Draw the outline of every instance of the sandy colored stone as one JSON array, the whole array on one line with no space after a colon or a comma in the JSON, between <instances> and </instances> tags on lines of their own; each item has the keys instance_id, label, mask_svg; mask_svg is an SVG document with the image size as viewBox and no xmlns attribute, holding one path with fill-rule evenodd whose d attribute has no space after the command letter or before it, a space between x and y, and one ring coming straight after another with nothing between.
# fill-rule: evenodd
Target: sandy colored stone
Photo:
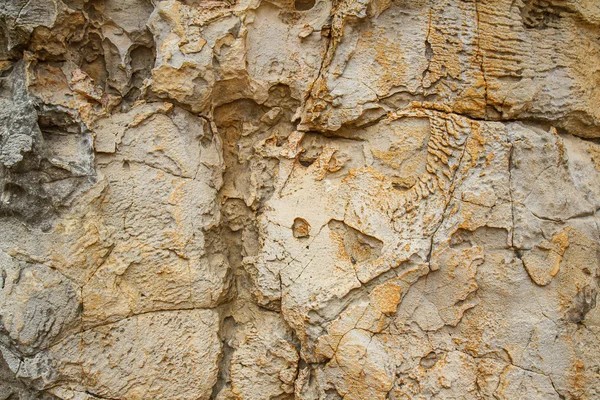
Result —
<instances>
[{"instance_id":1,"label":"sandy colored stone","mask_svg":"<svg viewBox=\"0 0 600 400\"><path fill-rule=\"evenodd\" d=\"M600 399L600 308L597 304L600 272L600 91L600 6L594 0L339 0L96 0L4 0L0 5L0 385L1 399L163 399L274 400L469 399Z\"/></svg>"}]
</instances>

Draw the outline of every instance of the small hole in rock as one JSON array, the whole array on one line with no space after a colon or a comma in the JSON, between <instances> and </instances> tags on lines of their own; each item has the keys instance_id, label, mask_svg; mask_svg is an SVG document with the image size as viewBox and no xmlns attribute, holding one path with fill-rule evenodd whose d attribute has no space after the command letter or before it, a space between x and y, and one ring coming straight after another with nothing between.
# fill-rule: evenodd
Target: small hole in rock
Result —
<instances>
[{"instance_id":1,"label":"small hole in rock","mask_svg":"<svg viewBox=\"0 0 600 400\"><path fill-rule=\"evenodd\" d=\"M299 11L305 11L309 10L314 7L315 4L315 0L295 0L294 5L295 9Z\"/></svg>"},{"instance_id":2,"label":"small hole in rock","mask_svg":"<svg viewBox=\"0 0 600 400\"><path fill-rule=\"evenodd\" d=\"M406 191L411 187L407 187L406 185L398 183L392 183L392 187L396 190L401 191Z\"/></svg>"},{"instance_id":3,"label":"small hole in rock","mask_svg":"<svg viewBox=\"0 0 600 400\"><path fill-rule=\"evenodd\" d=\"M392 177L392 187L396 190L403 192L404 192L412 188L417 182L415 178L413 177Z\"/></svg>"},{"instance_id":4,"label":"small hole in rock","mask_svg":"<svg viewBox=\"0 0 600 400\"><path fill-rule=\"evenodd\" d=\"M315 159L298 158L300 163L303 167L308 167L314 163Z\"/></svg>"},{"instance_id":5,"label":"small hole in rock","mask_svg":"<svg viewBox=\"0 0 600 400\"><path fill-rule=\"evenodd\" d=\"M421 367L425 369L429 369L433 367L437 362L438 361L438 357L436 353L434 352L429 352L425 357L421 358L420 363Z\"/></svg>"},{"instance_id":6,"label":"small hole in rock","mask_svg":"<svg viewBox=\"0 0 600 400\"><path fill-rule=\"evenodd\" d=\"M304 238L309 237L310 231L310 225L305 219L301 218L296 218L294 221L292 228L294 238Z\"/></svg>"}]
</instances>

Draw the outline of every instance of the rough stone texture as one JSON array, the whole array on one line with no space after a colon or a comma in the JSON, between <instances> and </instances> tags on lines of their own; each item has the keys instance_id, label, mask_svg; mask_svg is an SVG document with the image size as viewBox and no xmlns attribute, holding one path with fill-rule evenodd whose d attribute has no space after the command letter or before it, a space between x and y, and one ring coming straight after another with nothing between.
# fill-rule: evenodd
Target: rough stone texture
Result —
<instances>
[{"instance_id":1,"label":"rough stone texture","mask_svg":"<svg viewBox=\"0 0 600 400\"><path fill-rule=\"evenodd\" d=\"M229 400L572 399L600 399L600 309L597 305L600 265L600 2L591 0L3 0L0 9L0 399L204 399Z\"/></svg>"}]
</instances>

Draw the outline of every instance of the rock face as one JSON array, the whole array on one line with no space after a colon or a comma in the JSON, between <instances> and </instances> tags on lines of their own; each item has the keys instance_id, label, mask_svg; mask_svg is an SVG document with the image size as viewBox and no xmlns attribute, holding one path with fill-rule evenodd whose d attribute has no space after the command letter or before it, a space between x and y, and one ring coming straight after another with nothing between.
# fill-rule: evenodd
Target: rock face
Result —
<instances>
[{"instance_id":1,"label":"rock face","mask_svg":"<svg viewBox=\"0 0 600 400\"><path fill-rule=\"evenodd\" d=\"M0 9L0 399L213 399L217 400L600 399L600 213L600 1L589 0L3 0Z\"/></svg>"}]
</instances>

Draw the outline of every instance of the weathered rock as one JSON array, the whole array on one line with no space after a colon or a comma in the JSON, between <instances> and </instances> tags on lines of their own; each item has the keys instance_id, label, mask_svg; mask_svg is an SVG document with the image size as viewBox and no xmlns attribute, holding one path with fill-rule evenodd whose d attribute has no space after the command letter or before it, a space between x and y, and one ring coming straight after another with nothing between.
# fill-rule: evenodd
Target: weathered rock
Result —
<instances>
[{"instance_id":1,"label":"weathered rock","mask_svg":"<svg viewBox=\"0 0 600 400\"><path fill-rule=\"evenodd\" d=\"M80 326L81 299L79 291L76 285L57 271L43 265L29 265L21 263L4 253L0 253L0 273L2 277L2 292L0 292L0 301L2 312L2 331L7 333L2 339L3 344L16 350L23 354L30 355L55 343L68 333L76 332Z\"/></svg>"},{"instance_id":2,"label":"weathered rock","mask_svg":"<svg viewBox=\"0 0 600 400\"><path fill-rule=\"evenodd\" d=\"M589 0L388 1L384 0L152 0L6 0L0 10L0 399L348 399L595 399L600 397L600 313L597 302L600 279L600 91L600 6Z\"/></svg>"},{"instance_id":3,"label":"weathered rock","mask_svg":"<svg viewBox=\"0 0 600 400\"><path fill-rule=\"evenodd\" d=\"M22 360L17 371L17 377L29 382L38 389L48 389L60 398L76 398L80 393L86 397L131 398L157 397L162 398L208 399L217 376L217 360L221 349L217 333L218 324L216 312L208 310L187 310L175 312L157 312L140 315L114 323L91 329L75 335L47 350Z\"/></svg>"}]
</instances>

